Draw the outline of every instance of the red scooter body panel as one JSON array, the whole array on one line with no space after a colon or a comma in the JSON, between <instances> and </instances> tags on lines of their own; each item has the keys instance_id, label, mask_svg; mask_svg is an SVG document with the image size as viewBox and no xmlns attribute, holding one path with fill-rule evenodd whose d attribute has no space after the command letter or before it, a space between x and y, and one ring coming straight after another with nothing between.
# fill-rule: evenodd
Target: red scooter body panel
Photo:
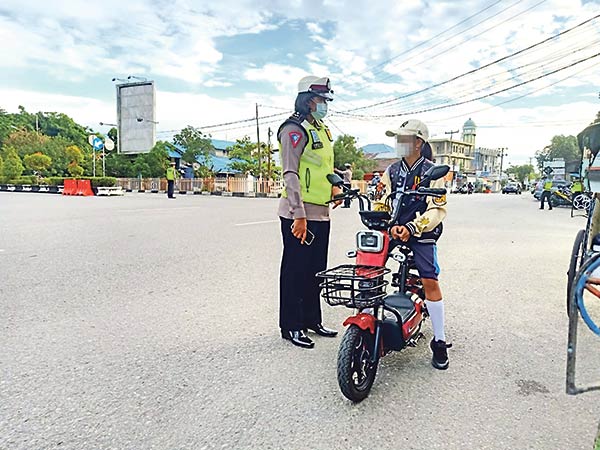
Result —
<instances>
[{"instance_id":1,"label":"red scooter body panel","mask_svg":"<svg viewBox=\"0 0 600 450\"><path fill-rule=\"evenodd\" d=\"M402 332L405 340L409 340L415 333L419 328L419 324L423 321L422 306L422 300L419 299L418 301L414 302L416 314L409 320L402 324Z\"/></svg>"},{"instance_id":2,"label":"red scooter body panel","mask_svg":"<svg viewBox=\"0 0 600 450\"><path fill-rule=\"evenodd\" d=\"M376 319L373 315L365 313L359 313L359 314L347 318L343 323L344 327L345 326L353 324L357 326L363 330L369 330L373 334L375 333Z\"/></svg>"},{"instance_id":3,"label":"red scooter body panel","mask_svg":"<svg viewBox=\"0 0 600 450\"><path fill-rule=\"evenodd\" d=\"M384 240L383 247L382 251L378 253L366 252L359 250L357 252L356 263L359 265L363 265L385 267L386 262L387 262L389 246L390 239L388 233L384 232Z\"/></svg>"}]
</instances>

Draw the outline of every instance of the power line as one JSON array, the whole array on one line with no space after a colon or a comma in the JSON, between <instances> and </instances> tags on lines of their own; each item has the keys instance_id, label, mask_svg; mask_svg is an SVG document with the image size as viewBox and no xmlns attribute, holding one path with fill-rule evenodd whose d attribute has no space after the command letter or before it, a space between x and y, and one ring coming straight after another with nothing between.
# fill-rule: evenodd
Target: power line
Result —
<instances>
[{"instance_id":1,"label":"power line","mask_svg":"<svg viewBox=\"0 0 600 450\"><path fill-rule=\"evenodd\" d=\"M600 56L600 52L577 61L568 65L539 76L500 90L471 99L446 105L442 105L435 107L414 111L403 112L394 114L366 116L362 116L356 115L355 117L389 118L393 117L397 117L410 114L424 113L447 108L457 106L490 97L524 85L551 75L584 62Z\"/></svg>"},{"instance_id":2,"label":"power line","mask_svg":"<svg viewBox=\"0 0 600 450\"><path fill-rule=\"evenodd\" d=\"M477 68L456 76L450 79L416 91L390 99L374 103L370 105L363 106L358 108L339 111L339 113L344 113L357 111L367 109L401 100L433 89L442 86L459 79L480 71L495 64L499 63L520 54L553 40L600 17L600 14L599 14L567 30L566 30L523 49L503 57Z\"/></svg>"},{"instance_id":3,"label":"power line","mask_svg":"<svg viewBox=\"0 0 600 450\"><path fill-rule=\"evenodd\" d=\"M526 13L535 8L548 0L542 0L537 3L531 7L508 18L477 34L468 37L469 40L480 36L495 28L513 20L514 19ZM430 61L447 52L449 50L445 49L440 52L430 57L427 57L427 60ZM397 75L391 74L379 80L380 82L388 79ZM446 43L450 40L446 40L437 44L430 49L434 48L443 43ZM463 43L467 40L465 40L455 45L453 45L449 48L455 48L459 44ZM402 62L405 63L415 58L412 57ZM513 3L509 8L515 5Z\"/></svg>"}]
</instances>

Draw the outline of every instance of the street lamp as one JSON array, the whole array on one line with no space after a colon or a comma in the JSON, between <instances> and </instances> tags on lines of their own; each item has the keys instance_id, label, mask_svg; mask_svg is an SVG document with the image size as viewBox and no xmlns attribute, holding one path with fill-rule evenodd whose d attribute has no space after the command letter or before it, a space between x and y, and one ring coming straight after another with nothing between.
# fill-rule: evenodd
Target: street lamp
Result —
<instances>
[{"instance_id":1,"label":"street lamp","mask_svg":"<svg viewBox=\"0 0 600 450\"><path fill-rule=\"evenodd\" d=\"M143 118L139 117L136 118L136 119L138 123L144 122L149 122L154 124L158 124L159 122Z\"/></svg>"},{"instance_id":2,"label":"street lamp","mask_svg":"<svg viewBox=\"0 0 600 450\"><path fill-rule=\"evenodd\" d=\"M133 76L131 75L126 78L129 80L133 78L137 79L141 81L146 82L147 80L147 78L143 77Z\"/></svg>"},{"instance_id":3,"label":"street lamp","mask_svg":"<svg viewBox=\"0 0 600 450\"><path fill-rule=\"evenodd\" d=\"M117 124L107 123L103 122L99 122L100 125L103 126L108 126L115 127L116 131L116 141L117 139L116 145L117 153L120 153L119 148L120 143L119 134L119 128Z\"/></svg>"}]
</instances>

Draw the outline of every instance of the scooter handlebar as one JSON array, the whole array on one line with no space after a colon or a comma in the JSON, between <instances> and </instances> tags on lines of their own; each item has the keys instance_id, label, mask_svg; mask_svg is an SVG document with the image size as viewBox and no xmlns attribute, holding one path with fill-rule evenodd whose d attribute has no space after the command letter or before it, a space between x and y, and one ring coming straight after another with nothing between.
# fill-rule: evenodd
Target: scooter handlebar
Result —
<instances>
[{"instance_id":1,"label":"scooter handlebar","mask_svg":"<svg viewBox=\"0 0 600 450\"><path fill-rule=\"evenodd\" d=\"M447 193L447 189L445 188L429 188L421 187L417 189L417 193L420 194L433 196L437 197L445 195Z\"/></svg>"}]
</instances>

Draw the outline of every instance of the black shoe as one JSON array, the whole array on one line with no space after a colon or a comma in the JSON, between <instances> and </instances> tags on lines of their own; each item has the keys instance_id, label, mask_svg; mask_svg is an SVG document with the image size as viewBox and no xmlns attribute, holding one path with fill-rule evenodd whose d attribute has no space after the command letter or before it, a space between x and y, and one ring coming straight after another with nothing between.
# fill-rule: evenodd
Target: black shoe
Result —
<instances>
[{"instance_id":1,"label":"black shoe","mask_svg":"<svg viewBox=\"0 0 600 450\"><path fill-rule=\"evenodd\" d=\"M448 344L444 341L431 339L430 347L433 353L432 360L431 362L433 367L440 370L445 370L449 367L449 362L447 352L448 348L452 347L452 344Z\"/></svg>"},{"instance_id":2,"label":"black shoe","mask_svg":"<svg viewBox=\"0 0 600 450\"><path fill-rule=\"evenodd\" d=\"M330 329L325 328L322 324L319 323L318 325L312 326L307 327L307 330L310 330L321 336L328 337L335 337L338 333L338 331Z\"/></svg>"},{"instance_id":3,"label":"black shoe","mask_svg":"<svg viewBox=\"0 0 600 450\"><path fill-rule=\"evenodd\" d=\"M544 210L544 208L542 207L538 208L541 210Z\"/></svg>"},{"instance_id":4,"label":"black shoe","mask_svg":"<svg viewBox=\"0 0 600 450\"><path fill-rule=\"evenodd\" d=\"M282 330L281 333L283 339L290 340L294 345L305 348L314 348L314 342L310 338L306 336L305 332L302 330L294 330L286 331Z\"/></svg>"}]
</instances>

